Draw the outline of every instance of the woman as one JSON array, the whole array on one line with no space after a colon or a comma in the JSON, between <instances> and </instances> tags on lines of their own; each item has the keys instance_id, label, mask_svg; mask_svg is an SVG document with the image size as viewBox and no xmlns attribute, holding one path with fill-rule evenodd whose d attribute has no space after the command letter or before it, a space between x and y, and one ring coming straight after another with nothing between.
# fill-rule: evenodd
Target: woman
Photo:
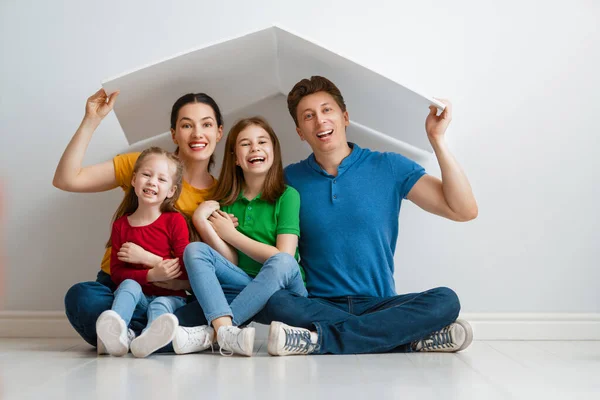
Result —
<instances>
[{"instance_id":1,"label":"woman","mask_svg":"<svg viewBox=\"0 0 600 400\"><path fill-rule=\"evenodd\" d=\"M210 196L216 186L216 180L209 172L216 146L222 137L223 121L218 105L210 96L201 93L184 95L175 102L172 108L170 124L173 142L178 146L176 151L184 166L182 192L175 206L190 218L198 205ZM54 187L71 192L101 192L120 187L126 191L131 184L134 164L140 153L119 154L111 160L82 168L82 161L93 134L105 116L113 109L118 91L108 96L102 88L87 100L85 115L78 129L65 150L57 167L53 181ZM97 343L95 323L101 313L110 309L113 302L115 287L110 277L110 260L111 248L107 247L96 281L79 283L70 288L65 297L66 314L71 324L84 340L98 348L99 354L104 352L102 343ZM121 261L146 265L151 268L163 259L131 243L125 243L117 253ZM204 316L195 302L180 309L181 314L192 320L187 323L177 314L182 325L203 325ZM147 323L146 315L135 312L130 326L138 336ZM174 280L156 285L173 290L189 289L189 281Z\"/></svg>"}]
</instances>

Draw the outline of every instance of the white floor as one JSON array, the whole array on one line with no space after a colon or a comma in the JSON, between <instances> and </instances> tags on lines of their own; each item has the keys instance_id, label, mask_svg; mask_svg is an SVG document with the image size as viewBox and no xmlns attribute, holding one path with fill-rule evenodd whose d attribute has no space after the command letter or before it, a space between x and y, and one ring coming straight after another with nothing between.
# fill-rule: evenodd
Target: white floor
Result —
<instances>
[{"instance_id":1,"label":"white floor","mask_svg":"<svg viewBox=\"0 0 600 400\"><path fill-rule=\"evenodd\" d=\"M600 399L600 342L476 341L464 352L456 354L380 354L370 355L269 357L264 342L256 342L256 354L253 358L229 357L208 353L181 356L157 355L144 359L135 359L130 355L123 358L97 357L94 350L80 339L0 339L0 399L195 399L329 399L363 399L367 400L396 399Z\"/></svg>"}]
</instances>

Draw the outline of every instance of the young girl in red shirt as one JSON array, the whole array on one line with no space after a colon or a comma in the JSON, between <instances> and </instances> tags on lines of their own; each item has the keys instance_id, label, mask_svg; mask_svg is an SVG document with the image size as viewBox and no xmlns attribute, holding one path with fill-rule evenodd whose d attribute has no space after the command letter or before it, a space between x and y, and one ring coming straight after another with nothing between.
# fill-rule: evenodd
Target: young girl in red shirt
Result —
<instances>
[{"instance_id":1,"label":"young girl in red shirt","mask_svg":"<svg viewBox=\"0 0 600 400\"><path fill-rule=\"evenodd\" d=\"M185 217L173 206L181 193L183 167L177 156L157 147L151 147L140 154L135 164L131 186L114 216L110 242L112 246L111 261L111 277L117 288L111 310L103 311L96 323L97 336L104 344L108 353L114 356L124 356L130 349L135 357L145 357L172 341L173 337L165 337L164 332L174 332L179 322L172 312L186 304L186 294L184 290L174 291L158 287L152 283L178 278L187 279L183 265L182 254L189 241L189 231ZM153 268L140 264L132 264L119 260L117 253L124 243L133 243L164 259ZM127 327L137 306L147 311L148 323L140 336L135 339Z\"/></svg>"}]
</instances>

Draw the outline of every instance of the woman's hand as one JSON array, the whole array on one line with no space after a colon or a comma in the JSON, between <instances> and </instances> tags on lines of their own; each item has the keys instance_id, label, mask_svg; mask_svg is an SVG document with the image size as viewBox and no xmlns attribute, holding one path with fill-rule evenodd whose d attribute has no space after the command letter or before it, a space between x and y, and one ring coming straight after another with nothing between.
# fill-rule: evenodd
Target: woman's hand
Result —
<instances>
[{"instance_id":1,"label":"woman's hand","mask_svg":"<svg viewBox=\"0 0 600 400\"><path fill-rule=\"evenodd\" d=\"M157 265L153 268L148 271L147 278L147 282L153 282L166 281L174 279L178 277L182 274L179 264L179 260L176 258L174 259L166 259L162 261Z\"/></svg>"},{"instance_id":2,"label":"woman's hand","mask_svg":"<svg viewBox=\"0 0 600 400\"><path fill-rule=\"evenodd\" d=\"M220 210L220 204L216 201L212 200L208 200L203 202L198 206L194 212L192 219L194 221L207 220L214 211ZM230 217L236 229L239 224L238 219L234 214L229 214Z\"/></svg>"},{"instance_id":3,"label":"woman's hand","mask_svg":"<svg viewBox=\"0 0 600 400\"><path fill-rule=\"evenodd\" d=\"M201 203L196 209L193 216L193 219L202 219L206 220L213 212L220 209L220 206L218 202L213 200L208 200Z\"/></svg>"},{"instance_id":4,"label":"woman's hand","mask_svg":"<svg viewBox=\"0 0 600 400\"><path fill-rule=\"evenodd\" d=\"M112 111L114 104L119 93L119 91L117 91L108 96L107 95L103 88L102 88L90 97L89 97L86 103L86 110L85 117L88 118L99 119L99 120L103 119L106 115Z\"/></svg>"}]
</instances>

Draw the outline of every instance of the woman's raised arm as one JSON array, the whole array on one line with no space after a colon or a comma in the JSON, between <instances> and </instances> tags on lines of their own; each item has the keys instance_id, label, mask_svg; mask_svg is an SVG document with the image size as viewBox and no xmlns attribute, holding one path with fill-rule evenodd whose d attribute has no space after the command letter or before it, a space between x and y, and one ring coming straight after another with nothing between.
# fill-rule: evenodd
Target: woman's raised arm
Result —
<instances>
[{"instance_id":1,"label":"woman's raised arm","mask_svg":"<svg viewBox=\"0 0 600 400\"><path fill-rule=\"evenodd\" d=\"M108 97L103 88L86 100L86 113L78 129L66 148L56 169L53 181L53 185L59 189L71 192L99 192L114 189L117 185L114 166L112 160L86 167L82 167L82 161L93 134L104 117L113 109L118 92L113 93Z\"/></svg>"}]
</instances>

